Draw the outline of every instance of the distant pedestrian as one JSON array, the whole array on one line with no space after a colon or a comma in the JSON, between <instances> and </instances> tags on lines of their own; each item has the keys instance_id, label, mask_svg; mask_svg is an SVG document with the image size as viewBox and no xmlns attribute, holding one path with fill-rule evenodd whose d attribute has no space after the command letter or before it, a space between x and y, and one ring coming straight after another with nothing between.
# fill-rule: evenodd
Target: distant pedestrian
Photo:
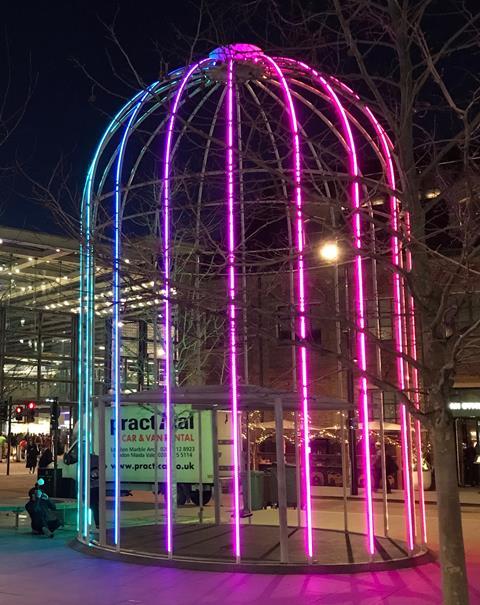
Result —
<instances>
[{"instance_id":1,"label":"distant pedestrian","mask_svg":"<svg viewBox=\"0 0 480 605\"><path fill-rule=\"evenodd\" d=\"M30 474L34 474L36 469L39 452L38 448L36 444L33 439L29 441L26 450L26 466L29 470Z\"/></svg>"},{"instance_id":2,"label":"distant pedestrian","mask_svg":"<svg viewBox=\"0 0 480 605\"><path fill-rule=\"evenodd\" d=\"M4 452L5 445L7 441L6 437L2 434L0 434L0 462L3 462Z\"/></svg>"},{"instance_id":3,"label":"distant pedestrian","mask_svg":"<svg viewBox=\"0 0 480 605\"><path fill-rule=\"evenodd\" d=\"M475 487L478 483L478 467L475 463L476 457L476 450L472 442L470 440L465 447L463 459L464 463L464 480L465 486L470 486Z\"/></svg>"},{"instance_id":4,"label":"distant pedestrian","mask_svg":"<svg viewBox=\"0 0 480 605\"><path fill-rule=\"evenodd\" d=\"M389 453L385 453L385 459L386 493L392 493L390 478L391 477L394 484L395 482L395 476L398 471L398 467L393 457ZM382 483L382 463L381 450L378 448L374 462L374 489L379 490Z\"/></svg>"}]
</instances>

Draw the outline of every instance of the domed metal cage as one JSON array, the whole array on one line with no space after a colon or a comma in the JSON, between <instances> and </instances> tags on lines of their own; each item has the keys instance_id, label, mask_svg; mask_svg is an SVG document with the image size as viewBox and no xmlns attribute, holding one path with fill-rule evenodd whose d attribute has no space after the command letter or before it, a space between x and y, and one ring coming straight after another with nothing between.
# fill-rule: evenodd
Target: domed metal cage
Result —
<instances>
[{"instance_id":1,"label":"domed metal cage","mask_svg":"<svg viewBox=\"0 0 480 605\"><path fill-rule=\"evenodd\" d=\"M83 198L79 319L78 536L80 541L118 550L148 551L144 545L123 544L122 506L129 504L123 495L132 481L122 460L126 404L153 411L151 426L157 438L151 454L155 469L155 507L159 558L181 559L176 549L178 514L177 463L178 405L186 416L220 409L229 414L230 484L226 487L214 476L215 523L231 523L224 555L236 563L250 561L245 526L256 526L242 492L251 492L251 462L246 461L244 443L252 410L262 410L262 420L275 418L279 480L277 497L281 547L278 562L312 563L321 560L322 542L314 537L320 512L313 507L311 440L314 410L333 408L340 414L344 504L348 478L346 436L358 433L363 484L359 487L364 505L359 531L364 534L365 560L382 559L376 536L388 535L388 500L385 487L386 472L382 382L391 382L419 408L419 382L416 367L405 358L416 359L415 306L402 275L412 267L408 249L401 246L400 232L408 238L408 214L400 213L393 146L380 122L354 91L334 77L326 75L298 60L270 56L251 44L236 44L214 50L208 57L176 71L138 93L118 112L101 138L87 176ZM259 335L248 326L254 282L258 275L279 275L285 298L283 307L292 372L287 382L259 379L251 344ZM404 502L404 538L409 556L420 552L426 543L422 464L417 464L417 479L414 483L413 460L422 461L421 426L397 395L401 480ZM147 314L153 324L154 379L133 389L125 384L123 362L128 318ZM286 409L293 413L297 476L297 520L293 523L303 536L301 554L289 552L289 528L292 524L285 494L284 439ZM325 299L313 294L326 266L330 274L326 289L333 300L324 332L333 334L331 357L339 377L333 394L320 386L326 352L315 341L315 311ZM208 367L197 373L210 335L198 330L207 298L215 309L216 332L222 342L221 369ZM388 313L390 324L390 367L386 378L382 365L379 299L392 300ZM180 352L182 304L197 312L188 352ZM379 439L383 493L379 506L374 497L375 439ZM318 242L330 242L330 257L319 266ZM100 536L93 535L92 508L97 510ZM346 348L342 339L345 324L353 337ZM214 443L213 467L218 475L218 443ZM269 393L246 386L255 383L271 389ZM388 259L390 270L381 269L378 259ZM109 336L101 342L99 320ZM372 390L380 396L380 405L373 405ZM220 390L200 385L218 382ZM262 313L262 302L256 302L255 314ZM271 404L271 417L263 412ZM347 533L346 521L339 529Z\"/></svg>"}]
</instances>

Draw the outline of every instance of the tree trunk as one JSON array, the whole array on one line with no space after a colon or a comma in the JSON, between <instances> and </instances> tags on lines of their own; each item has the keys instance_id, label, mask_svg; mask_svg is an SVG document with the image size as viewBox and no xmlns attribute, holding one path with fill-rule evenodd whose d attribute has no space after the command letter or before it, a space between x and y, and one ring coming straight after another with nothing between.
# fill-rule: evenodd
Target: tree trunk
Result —
<instances>
[{"instance_id":1,"label":"tree trunk","mask_svg":"<svg viewBox=\"0 0 480 605\"><path fill-rule=\"evenodd\" d=\"M438 509L440 560L442 573L443 601L444 605L468 605L469 601L461 516L461 511L458 488L454 431L448 419L435 423L433 430L434 459Z\"/></svg>"}]
</instances>

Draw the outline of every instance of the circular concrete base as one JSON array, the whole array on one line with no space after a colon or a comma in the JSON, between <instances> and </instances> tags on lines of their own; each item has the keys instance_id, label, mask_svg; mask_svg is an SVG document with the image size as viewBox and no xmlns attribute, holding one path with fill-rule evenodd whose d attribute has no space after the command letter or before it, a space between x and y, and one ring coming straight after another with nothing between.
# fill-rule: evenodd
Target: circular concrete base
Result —
<instances>
[{"instance_id":1,"label":"circular concrete base","mask_svg":"<svg viewBox=\"0 0 480 605\"><path fill-rule=\"evenodd\" d=\"M243 525L241 537L243 554L241 562L236 563L231 555L232 526L194 524L176 527L174 536L175 552L173 558L168 558L163 550L164 541L164 527L156 525L127 527L121 530L121 552L110 546L100 546L95 540L88 543L75 540L70 545L77 550L99 557L146 565L153 565L210 571L285 574L309 574L352 573L389 570L417 566L431 561L433 557L428 550L417 550L410 556L404 543L381 537L375 539L376 554L371 558L365 551L365 535L320 529L314 529L314 558L310 564L305 560L304 547L304 530L289 527L289 563L281 563L278 539L278 526Z\"/></svg>"}]
</instances>

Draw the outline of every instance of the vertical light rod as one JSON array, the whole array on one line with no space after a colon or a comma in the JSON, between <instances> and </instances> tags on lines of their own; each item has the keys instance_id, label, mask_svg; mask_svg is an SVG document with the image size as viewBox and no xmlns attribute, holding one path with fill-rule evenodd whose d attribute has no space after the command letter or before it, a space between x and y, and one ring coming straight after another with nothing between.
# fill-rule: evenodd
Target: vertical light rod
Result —
<instances>
[{"instance_id":1,"label":"vertical light rod","mask_svg":"<svg viewBox=\"0 0 480 605\"><path fill-rule=\"evenodd\" d=\"M330 78L346 93L353 98L353 103L360 104L360 108L370 121L379 136L388 182L393 193L396 186L394 166L391 154L392 144L383 128L368 106L360 103L360 97L350 88L336 78ZM417 358L414 301L411 295L400 296L401 305L406 297L410 305L411 317L408 323L411 332L408 339L410 355L415 362ZM413 525L414 513L414 502L413 495L409 488L410 498L405 498L405 510L407 541L413 549L414 537L414 529ZM405 422L402 426L402 437L406 433L406 440L402 438L402 444L403 468L408 468L408 485L411 485L410 480L412 472L411 458L405 448L409 448L408 437L408 418L405 414ZM425 502L423 487L423 476L421 472L418 476L419 492L419 506L421 518L422 536L423 543L426 543L426 525ZM418 410L420 406L418 380L418 371L412 363L412 381L414 404ZM415 424L417 456L422 461L422 450L420 424L418 419ZM396 217L398 228L398 201L392 193L390 197L390 204L396 211L391 215ZM407 239L410 230L409 219L409 214L405 212L405 223L407 231ZM411 271L411 255L407 249L407 270ZM403 280L401 280L401 289L400 294L404 293L405 287ZM407 318L403 317L403 324L407 327ZM403 373L403 366L399 371ZM401 255L398 260L401 264ZM397 351L397 364L398 362L398 349Z\"/></svg>"},{"instance_id":2,"label":"vertical light rod","mask_svg":"<svg viewBox=\"0 0 480 605\"><path fill-rule=\"evenodd\" d=\"M120 276L121 241L121 225L122 203L121 179L125 149L132 125L150 91L151 86L142 95L132 110L124 131L118 150L115 178L114 213L113 220L114 228L113 266L112 303L113 312L112 317L112 385L115 423L114 438L115 445L114 468L114 545L119 546L120 524L120 459L121 433L120 426L121 418L120 395L120 357L121 339L119 321L120 323L120 301L121 297Z\"/></svg>"},{"instance_id":3,"label":"vertical light rod","mask_svg":"<svg viewBox=\"0 0 480 605\"><path fill-rule=\"evenodd\" d=\"M228 224L228 311L230 348L229 352L230 366L230 392L232 416L234 473L234 552L237 563L241 556L240 527L240 512L239 441L238 418L238 391L236 327L236 285L235 262L235 232L234 209L235 198L234 175L234 154L233 149L234 127L234 61L229 58L227 66L226 141L226 177Z\"/></svg>"},{"instance_id":4,"label":"vertical light rod","mask_svg":"<svg viewBox=\"0 0 480 605\"><path fill-rule=\"evenodd\" d=\"M374 523L373 508L371 462L369 431L369 414L367 380L365 374L367 367L367 359L365 330L366 326L364 302L364 277L363 260L359 250L363 249L360 198L360 189L358 181L359 171L356 147L350 124L344 108L339 98L329 83L318 72L304 64L300 64L315 76L326 91L337 111L348 147L349 171L353 180L350 188L351 201L354 212L352 224L355 248L359 251L355 257L355 288L357 331L357 353L358 365L361 371L359 382L359 409L362 422L362 432L366 511L367 533L367 550L372 557L375 551L374 540Z\"/></svg>"},{"instance_id":5,"label":"vertical light rod","mask_svg":"<svg viewBox=\"0 0 480 605\"><path fill-rule=\"evenodd\" d=\"M86 447L87 442L91 445L91 409L90 402L92 394L92 386L93 344L91 334L94 319L93 315L94 283L92 238L94 229L91 224L92 216L92 197L94 180L99 158L109 137L121 126L123 116L127 114L143 92L139 92L120 109L104 132L94 154L87 176L84 189L82 204L82 243L84 237L87 242L80 245L80 264L81 284L79 298L79 327L78 342L79 354L78 383L79 400L78 423L78 468L77 472L78 488L78 500L77 523L78 529L86 537L88 532L89 502L89 456L90 452ZM85 440L85 449L82 445Z\"/></svg>"},{"instance_id":6,"label":"vertical light rod","mask_svg":"<svg viewBox=\"0 0 480 605\"><path fill-rule=\"evenodd\" d=\"M423 452L421 436L421 424L417 417L415 420L415 435L417 459L417 474L419 497L419 506L421 522L421 534L423 544L427 544L427 537L426 514L423 473ZM408 301L410 310L409 327L410 325L409 346L409 352L415 364L417 360L416 324L415 309L415 302L411 293L408 293ZM420 400L418 370L412 363L412 382L414 405L418 411L420 408ZM410 222L410 215L408 211L405 214L405 223L407 234L407 241L410 240L411 227ZM406 255L406 268L409 273L412 269L412 257L410 251L407 246Z\"/></svg>"},{"instance_id":7,"label":"vertical light rod","mask_svg":"<svg viewBox=\"0 0 480 605\"><path fill-rule=\"evenodd\" d=\"M275 61L266 55L262 57L270 64L277 75L284 92L289 115L294 151L294 175L296 218L297 270L297 302L298 316L297 323L300 339L302 343L300 347L300 383L302 392L301 400L303 420L304 460L304 496L306 508L306 521L307 529L306 552L310 560L313 556L313 537L311 491L310 451L309 436L308 369L307 349L305 345L306 335L306 306L305 283L305 269L304 252L305 244L303 210L301 158L299 132L295 108L289 86L283 72Z\"/></svg>"},{"instance_id":8,"label":"vertical light rod","mask_svg":"<svg viewBox=\"0 0 480 605\"><path fill-rule=\"evenodd\" d=\"M166 458L166 500L167 522L166 550L170 558L173 554L173 535L172 478L172 420L171 389L172 369L171 356L172 352L170 339L171 335L171 321L170 288L171 273L170 268L171 261L170 246L170 238L171 234L170 223L171 196L170 189L170 166L173 132L175 122L181 97L188 81L196 69L206 60L194 64L187 69L181 79L177 90L173 99L173 103L167 128L167 132L163 159L164 163L163 182L163 239L165 295L164 310L165 368L165 405L166 427L165 436Z\"/></svg>"},{"instance_id":9,"label":"vertical light rod","mask_svg":"<svg viewBox=\"0 0 480 605\"><path fill-rule=\"evenodd\" d=\"M397 352L397 371L398 385L401 391L405 391L405 366L403 356L405 351L403 333L403 327L406 323L406 317L402 317L402 291L404 284L399 272L402 266L398 235L399 223L399 215L398 200L395 195L396 181L394 168L387 137L383 128L369 108L365 105L365 110L380 140L382 152L386 166L387 181L392 193L390 195L390 218L393 232L391 240L392 256L392 262L397 270L393 275L394 306L395 324L395 341ZM411 479L412 471L409 453L408 426L408 416L404 403L400 409L401 416L402 460L405 501L405 518L407 541L410 551L414 548L413 501L411 490Z\"/></svg>"}]
</instances>

